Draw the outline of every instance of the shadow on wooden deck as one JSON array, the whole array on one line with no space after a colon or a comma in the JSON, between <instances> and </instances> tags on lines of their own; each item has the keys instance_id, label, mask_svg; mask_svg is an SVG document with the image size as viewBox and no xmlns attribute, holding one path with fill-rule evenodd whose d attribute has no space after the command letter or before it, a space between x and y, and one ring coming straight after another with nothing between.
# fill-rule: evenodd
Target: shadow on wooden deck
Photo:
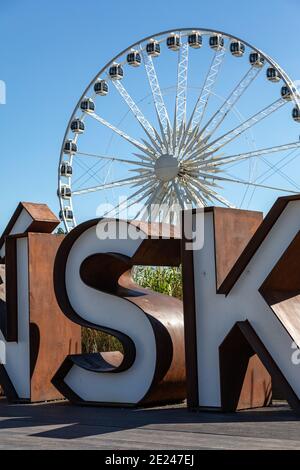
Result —
<instances>
[{"instance_id":1,"label":"shadow on wooden deck","mask_svg":"<svg viewBox=\"0 0 300 470\"><path fill-rule=\"evenodd\" d=\"M49 448L55 443L60 448L68 448L67 441L71 441L79 448L88 448L95 445L99 448L114 448L114 434L116 439L115 448L211 448L238 448L242 445L252 448L280 448L280 441L284 448L300 448L300 416L295 413L285 404L281 403L268 408L226 414L218 412L189 412L184 405L178 405L158 408L132 409L77 407L64 402L33 405L7 404L3 398L0 402L0 443L5 435L18 435L29 438L28 445L35 448Z\"/></svg>"}]
</instances>

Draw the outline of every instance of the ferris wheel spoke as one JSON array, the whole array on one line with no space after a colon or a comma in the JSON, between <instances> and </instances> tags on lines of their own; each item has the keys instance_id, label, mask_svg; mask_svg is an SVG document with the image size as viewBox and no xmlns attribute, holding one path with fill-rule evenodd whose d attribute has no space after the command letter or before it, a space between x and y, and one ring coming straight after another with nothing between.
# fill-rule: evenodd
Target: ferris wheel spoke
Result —
<instances>
[{"instance_id":1,"label":"ferris wheel spoke","mask_svg":"<svg viewBox=\"0 0 300 470\"><path fill-rule=\"evenodd\" d=\"M185 208L185 204L179 187L178 184L174 181L173 180L173 185L176 196L179 203L183 210Z\"/></svg>"},{"instance_id":2,"label":"ferris wheel spoke","mask_svg":"<svg viewBox=\"0 0 300 470\"><path fill-rule=\"evenodd\" d=\"M155 176L152 171L148 173L144 173L141 175L136 176L143 179L142 184L150 180L156 181ZM139 181L138 181L132 184L133 189L134 188L137 187L141 185L141 182Z\"/></svg>"},{"instance_id":3,"label":"ferris wheel spoke","mask_svg":"<svg viewBox=\"0 0 300 470\"><path fill-rule=\"evenodd\" d=\"M203 174L199 173L199 176L201 176L205 178L218 180L220 181L234 183L241 184L247 186L251 186L260 188L264 189L268 189L293 194L298 194L299 192L300 191L295 191L288 189L266 185L264 185L252 182L244 181L239 179L223 177L215 175Z\"/></svg>"},{"instance_id":4,"label":"ferris wheel spoke","mask_svg":"<svg viewBox=\"0 0 300 470\"><path fill-rule=\"evenodd\" d=\"M175 125L173 130L177 135L181 126L185 125L186 119L187 86L188 70L189 47L188 43L184 41L181 45L178 56L177 86L176 96L175 115Z\"/></svg>"},{"instance_id":5,"label":"ferris wheel spoke","mask_svg":"<svg viewBox=\"0 0 300 470\"><path fill-rule=\"evenodd\" d=\"M201 198L203 201L203 206L208 206L208 204L214 204L214 201L211 194L202 190L200 190ZM189 182L191 187L196 191L197 191L197 195L199 192L199 188L193 180L192 180Z\"/></svg>"},{"instance_id":6,"label":"ferris wheel spoke","mask_svg":"<svg viewBox=\"0 0 300 470\"><path fill-rule=\"evenodd\" d=\"M169 206L170 202L168 202L168 198L170 197L172 190L172 185L169 183L167 183L166 187L165 185L165 190L163 194L161 194L161 197L159 203L161 205L165 204Z\"/></svg>"},{"instance_id":7,"label":"ferris wheel spoke","mask_svg":"<svg viewBox=\"0 0 300 470\"><path fill-rule=\"evenodd\" d=\"M296 188L297 188L298 192L300 192L300 187L298 183L293 179L287 175L277 166L272 164L264 158L262 156L262 160L266 163L270 170L272 170L271 175L270 175L262 181L261 182L261 183L268 179L274 174L279 174L283 179Z\"/></svg>"},{"instance_id":8,"label":"ferris wheel spoke","mask_svg":"<svg viewBox=\"0 0 300 470\"><path fill-rule=\"evenodd\" d=\"M97 183L101 182L97 176L97 170L95 173L94 168L95 167L89 168L85 163L85 165L77 160L76 163L83 171L84 173L82 174L73 181L73 184L76 184L80 182L84 177L88 175L90 180L92 177Z\"/></svg>"},{"instance_id":9,"label":"ferris wheel spoke","mask_svg":"<svg viewBox=\"0 0 300 470\"><path fill-rule=\"evenodd\" d=\"M152 193L145 203L145 207L142 209L145 209L147 211L149 210L149 206L154 203L155 203L156 200L158 195L161 191L163 186L163 184L161 181L156 187L154 191L152 191ZM139 213L138 215L140 215Z\"/></svg>"},{"instance_id":10,"label":"ferris wheel spoke","mask_svg":"<svg viewBox=\"0 0 300 470\"><path fill-rule=\"evenodd\" d=\"M220 50L215 52L214 56L211 63L210 67L206 76L205 81L200 94L197 100L194 108L191 115L187 128L189 130L190 128L199 127L208 104L214 86L217 79L223 62L226 54L226 45Z\"/></svg>"},{"instance_id":11,"label":"ferris wheel spoke","mask_svg":"<svg viewBox=\"0 0 300 470\"><path fill-rule=\"evenodd\" d=\"M161 149L155 142L153 148L145 139L141 138L142 143L143 143L148 151L148 155L150 152L150 155L156 155L161 153Z\"/></svg>"},{"instance_id":12,"label":"ferris wheel spoke","mask_svg":"<svg viewBox=\"0 0 300 470\"><path fill-rule=\"evenodd\" d=\"M152 168L153 164L153 157L151 157L151 158L143 154L135 153L132 154L137 157L141 160L143 161L140 163L148 162L148 166L150 161L151 165Z\"/></svg>"},{"instance_id":13,"label":"ferris wheel spoke","mask_svg":"<svg viewBox=\"0 0 300 470\"><path fill-rule=\"evenodd\" d=\"M88 193L93 192L119 187L126 185L129 185L140 184L146 180L147 178L149 181L149 176L142 176L140 177L132 177L121 180L115 181L116 182L105 183L101 185L89 188L86 188L75 191L72 192L72 195L80 195Z\"/></svg>"},{"instance_id":14,"label":"ferris wheel spoke","mask_svg":"<svg viewBox=\"0 0 300 470\"><path fill-rule=\"evenodd\" d=\"M286 104L286 101L281 98L257 113L232 130L231 130L214 141L201 148L200 144L195 152L188 156L187 160L191 160L198 156L200 147L203 154L207 150L215 152L241 135L247 130L268 117L284 105Z\"/></svg>"},{"instance_id":15,"label":"ferris wheel spoke","mask_svg":"<svg viewBox=\"0 0 300 470\"><path fill-rule=\"evenodd\" d=\"M271 164L270 162L263 158L264 163L266 163L269 168L269 169L265 171L262 175L258 176L255 181L262 183L267 180L272 176L275 174L279 174L287 181L299 190L300 189L299 184L283 172L281 169L282 168L286 166L290 163L297 158L299 158L299 154L297 154L291 157L291 154L295 153L294 152L294 151L292 151L282 159L278 162L275 164ZM262 181L257 181L257 180L261 180Z\"/></svg>"},{"instance_id":16,"label":"ferris wheel spoke","mask_svg":"<svg viewBox=\"0 0 300 470\"><path fill-rule=\"evenodd\" d=\"M147 147L135 139L131 137L124 132L101 117L95 113L89 113L88 115L108 128L139 149L146 153L149 157L154 159L154 158L153 154L148 151Z\"/></svg>"},{"instance_id":17,"label":"ferris wheel spoke","mask_svg":"<svg viewBox=\"0 0 300 470\"><path fill-rule=\"evenodd\" d=\"M187 178L187 184L191 184L195 186L199 192L199 189L201 193L206 196L210 196L212 194L213 190L206 185L201 183L194 175L188 175Z\"/></svg>"},{"instance_id":18,"label":"ferris wheel spoke","mask_svg":"<svg viewBox=\"0 0 300 470\"><path fill-rule=\"evenodd\" d=\"M189 134L186 130L181 141L179 145L179 152L181 152L184 148L184 154L181 156L181 160L183 160L187 154L188 156L195 146L199 141L198 136L199 138L200 132L199 130L196 126L193 130L189 131ZM188 139L187 137L188 134Z\"/></svg>"},{"instance_id":19,"label":"ferris wheel spoke","mask_svg":"<svg viewBox=\"0 0 300 470\"><path fill-rule=\"evenodd\" d=\"M186 123L182 122L179 128L178 135L176 138L177 139L173 142L177 142L176 147L175 145L174 153L176 157L176 158L181 160L181 158L180 154L184 144L185 136L185 124Z\"/></svg>"},{"instance_id":20,"label":"ferris wheel spoke","mask_svg":"<svg viewBox=\"0 0 300 470\"><path fill-rule=\"evenodd\" d=\"M168 188L165 183L160 182L155 192L146 202L145 205L147 208L149 213L149 207L150 209L151 219L154 214L153 220L154 219L158 216L157 215L161 209L161 206L168 192ZM154 207L151 206L154 205Z\"/></svg>"},{"instance_id":21,"label":"ferris wheel spoke","mask_svg":"<svg viewBox=\"0 0 300 470\"><path fill-rule=\"evenodd\" d=\"M170 148L171 136L170 126L168 122L166 126L166 131L163 127L161 122L159 120L159 125L162 138L163 146L163 151L168 152Z\"/></svg>"},{"instance_id":22,"label":"ferris wheel spoke","mask_svg":"<svg viewBox=\"0 0 300 470\"><path fill-rule=\"evenodd\" d=\"M201 132L200 136L203 138L208 137L210 138L213 134L219 127L222 123L230 111L236 104L254 80L255 80L262 69L260 68L251 67L240 81L220 108L216 112L204 127Z\"/></svg>"},{"instance_id":23,"label":"ferris wheel spoke","mask_svg":"<svg viewBox=\"0 0 300 470\"><path fill-rule=\"evenodd\" d=\"M138 121L147 135L151 140L154 145L156 138L153 127L145 117L126 89L120 80L113 80L112 82L117 90L128 106L131 111Z\"/></svg>"},{"instance_id":24,"label":"ferris wheel spoke","mask_svg":"<svg viewBox=\"0 0 300 470\"><path fill-rule=\"evenodd\" d=\"M174 198L172 184L169 184L164 195L161 200L160 204L161 208L160 215L160 220L162 217L162 221L169 221L169 216L172 220L174 215L174 211L172 211L172 206Z\"/></svg>"},{"instance_id":25,"label":"ferris wheel spoke","mask_svg":"<svg viewBox=\"0 0 300 470\"><path fill-rule=\"evenodd\" d=\"M193 177L189 177L190 183L199 190L199 188L202 193L204 193L206 197L210 200L214 199L223 204L227 207L229 208L233 208L236 207L225 198L217 193L213 190L212 189L208 189L204 184L200 183L197 179Z\"/></svg>"},{"instance_id":26,"label":"ferris wheel spoke","mask_svg":"<svg viewBox=\"0 0 300 470\"><path fill-rule=\"evenodd\" d=\"M168 215L170 211L170 206L172 190L172 185L168 183L167 182L164 186L164 190L160 195L160 197L157 204L157 213L156 217L159 216L159 221L163 221L167 220Z\"/></svg>"},{"instance_id":27,"label":"ferris wheel spoke","mask_svg":"<svg viewBox=\"0 0 300 470\"><path fill-rule=\"evenodd\" d=\"M142 48L143 61L148 79L152 94L159 122L164 134L167 136L168 134L168 123L170 127L169 117L164 101L155 68L154 66L152 57L147 54Z\"/></svg>"},{"instance_id":28,"label":"ferris wheel spoke","mask_svg":"<svg viewBox=\"0 0 300 470\"><path fill-rule=\"evenodd\" d=\"M158 212L157 205L159 202L159 197L161 194L164 188L164 183L160 182L158 184L150 196L145 202L144 207L140 210L136 216L137 217L141 215L142 215L142 220L146 220L147 219L152 220L154 221L156 217Z\"/></svg>"},{"instance_id":29,"label":"ferris wheel spoke","mask_svg":"<svg viewBox=\"0 0 300 470\"><path fill-rule=\"evenodd\" d=\"M175 195L173 187L171 185L169 193L169 205L166 214L163 214L163 219L171 223L169 224L173 224L175 223L177 219L176 206L175 207L175 212L174 210L174 206L176 203L176 195Z\"/></svg>"},{"instance_id":30,"label":"ferris wheel spoke","mask_svg":"<svg viewBox=\"0 0 300 470\"><path fill-rule=\"evenodd\" d=\"M225 198L214 192L211 197L217 201L222 203L224 205L229 208L234 208L236 207Z\"/></svg>"},{"instance_id":31,"label":"ferris wheel spoke","mask_svg":"<svg viewBox=\"0 0 300 470\"><path fill-rule=\"evenodd\" d=\"M91 157L97 158L100 160L116 161L117 162L135 165L152 168L154 166L149 163L143 162L138 162L117 157L112 156L102 155L92 153L84 152L76 152L75 156L80 155L78 156Z\"/></svg>"},{"instance_id":32,"label":"ferris wheel spoke","mask_svg":"<svg viewBox=\"0 0 300 470\"><path fill-rule=\"evenodd\" d=\"M191 202L188 197L186 193L184 191L182 195L182 196L184 200L185 208L187 209L191 208L191 204L192 206Z\"/></svg>"},{"instance_id":33,"label":"ferris wheel spoke","mask_svg":"<svg viewBox=\"0 0 300 470\"><path fill-rule=\"evenodd\" d=\"M191 202L195 204L196 205L204 205L203 202L203 201L200 195L198 197L197 195L193 190L191 186L191 185L185 187L185 191Z\"/></svg>"},{"instance_id":34,"label":"ferris wheel spoke","mask_svg":"<svg viewBox=\"0 0 300 470\"><path fill-rule=\"evenodd\" d=\"M212 166L212 167L221 165L228 164L250 159L256 157L260 157L264 155L271 155L275 153L282 152L290 150L294 150L298 148L300 149L300 142L295 142L278 146L271 147L263 149L259 149L251 152L242 153L234 155L215 158L213 158L209 161L204 159L190 166L200 168L203 166L208 167Z\"/></svg>"},{"instance_id":35,"label":"ferris wheel spoke","mask_svg":"<svg viewBox=\"0 0 300 470\"><path fill-rule=\"evenodd\" d=\"M153 192L153 188L155 187L155 182L151 181L143 185L136 191L111 209L109 211L105 212L103 216L107 216L111 214L131 207L135 204L137 204L147 197L147 195ZM140 196L139 198L134 200L134 198L138 198L136 197ZM128 205L129 200L130 201L132 202Z\"/></svg>"}]
</instances>

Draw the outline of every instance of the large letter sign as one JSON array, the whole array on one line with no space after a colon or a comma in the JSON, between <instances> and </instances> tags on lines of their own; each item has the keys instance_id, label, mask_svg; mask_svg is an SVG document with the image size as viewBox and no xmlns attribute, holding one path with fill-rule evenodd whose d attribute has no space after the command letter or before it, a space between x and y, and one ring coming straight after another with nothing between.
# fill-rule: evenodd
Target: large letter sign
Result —
<instances>
[{"instance_id":1,"label":"large letter sign","mask_svg":"<svg viewBox=\"0 0 300 470\"><path fill-rule=\"evenodd\" d=\"M202 250L186 251L183 239L183 267L186 343L189 406L212 409L234 410L246 407L260 406L269 402L271 389L268 372L281 387L281 392L293 408L300 409L300 376L299 361L294 361L295 351L300 345L300 196L279 198L261 224L240 254L241 240L245 227L255 226L252 212L215 208L205 211L204 218L204 246ZM248 403L243 403L242 395L247 393L245 383L248 388ZM198 217L196 210L193 216Z\"/></svg>"},{"instance_id":2,"label":"large letter sign","mask_svg":"<svg viewBox=\"0 0 300 470\"><path fill-rule=\"evenodd\" d=\"M177 401L185 398L185 374L182 301L139 287L132 281L131 268L135 265L180 265L180 240L163 238L160 234L154 239L148 238L147 231L148 224L138 227L129 222L103 219L86 222L73 229L60 246L55 263L54 279L56 296L62 310L68 318L80 325L108 333L118 338L123 347L123 354L117 352L92 354L70 355L65 360L52 381L60 392L75 403L132 405Z\"/></svg>"},{"instance_id":3,"label":"large letter sign","mask_svg":"<svg viewBox=\"0 0 300 470\"><path fill-rule=\"evenodd\" d=\"M42 204L20 203L0 240L0 248L4 264L0 265L0 339L1 343L0 370L0 383L8 399L14 401L36 402L50 400L61 399L62 395L52 385L51 380L64 357L71 352L81 352L81 336L79 327L65 318L57 304L53 287L53 265L57 250L64 237L50 233L60 223L47 206Z\"/></svg>"}]
</instances>

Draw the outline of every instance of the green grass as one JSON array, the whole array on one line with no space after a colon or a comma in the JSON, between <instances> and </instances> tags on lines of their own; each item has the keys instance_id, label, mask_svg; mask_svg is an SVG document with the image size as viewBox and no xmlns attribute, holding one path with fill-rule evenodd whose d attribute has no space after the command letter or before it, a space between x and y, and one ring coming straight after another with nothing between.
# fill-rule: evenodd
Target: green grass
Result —
<instances>
[{"instance_id":1,"label":"green grass","mask_svg":"<svg viewBox=\"0 0 300 470\"><path fill-rule=\"evenodd\" d=\"M148 288L154 291L171 296L182 299L182 283L181 270L180 268L166 267L145 267L139 266L134 268L134 279L136 283L143 287Z\"/></svg>"},{"instance_id":2,"label":"green grass","mask_svg":"<svg viewBox=\"0 0 300 470\"><path fill-rule=\"evenodd\" d=\"M182 300L182 283L181 268L166 267L148 267L136 266L133 271L133 275L134 281L142 287L150 289L157 292L175 297ZM102 351L104 352L117 350L122 351L122 346L116 338L99 331L94 330L87 328L83 328L82 333L82 349L84 353L92 353Z\"/></svg>"},{"instance_id":3,"label":"green grass","mask_svg":"<svg viewBox=\"0 0 300 470\"><path fill-rule=\"evenodd\" d=\"M82 352L85 353L106 352L109 351L123 351L122 346L118 339L113 336L103 333L103 332L87 328L82 328Z\"/></svg>"}]
</instances>

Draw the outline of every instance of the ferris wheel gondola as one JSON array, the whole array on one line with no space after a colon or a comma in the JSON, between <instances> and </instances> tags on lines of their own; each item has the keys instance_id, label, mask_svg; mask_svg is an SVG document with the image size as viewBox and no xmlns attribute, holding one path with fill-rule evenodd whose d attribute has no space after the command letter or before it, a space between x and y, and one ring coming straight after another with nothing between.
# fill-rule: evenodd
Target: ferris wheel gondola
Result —
<instances>
[{"instance_id":1,"label":"ferris wheel gondola","mask_svg":"<svg viewBox=\"0 0 300 470\"><path fill-rule=\"evenodd\" d=\"M156 40L152 38L151 39L146 45L146 51L148 55L152 57L156 57L160 55L160 51L161 51L160 47L160 43Z\"/></svg>"},{"instance_id":2,"label":"ferris wheel gondola","mask_svg":"<svg viewBox=\"0 0 300 470\"><path fill-rule=\"evenodd\" d=\"M94 92L98 95L102 96L106 96L108 93L109 89L108 84L106 80L97 80L94 85Z\"/></svg>"}]
</instances>

